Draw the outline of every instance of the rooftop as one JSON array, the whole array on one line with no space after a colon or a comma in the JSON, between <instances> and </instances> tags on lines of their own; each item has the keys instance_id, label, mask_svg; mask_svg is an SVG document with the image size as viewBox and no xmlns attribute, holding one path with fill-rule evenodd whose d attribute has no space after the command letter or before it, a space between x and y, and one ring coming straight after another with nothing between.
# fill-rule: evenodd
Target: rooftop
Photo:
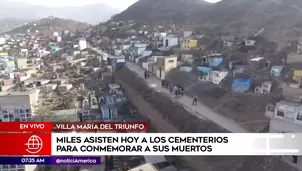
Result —
<instances>
[{"instance_id":1,"label":"rooftop","mask_svg":"<svg viewBox=\"0 0 302 171\"><path fill-rule=\"evenodd\" d=\"M249 61L259 61L265 58L263 57L256 57L254 58L253 58Z\"/></svg>"},{"instance_id":2,"label":"rooftop","mask_svg":"<svg viewBox=\"0 0 302 171\"><path fill-rule=\"evenodd\" d=\"M278 102L278 105L285 105L295 107L297 107L301 105L301 103L295 101L285 100L280 100L282 101Z\"/></svg>"},{"instance_id":3,"label":"rooftop","mask_svg":"<svg viewBox=\"0 0 302 171\"><path fill-rule=\"evenodd\" d=\"M24 92L2 92L1 91L0 96L17 96L30 95L34 93L37 93L38 89L33 89L35 90L32 90Z\"/></svg>"},{"instance_id":4,"label":"rooftop","mask_svg":"<svg viewBox=\"0 0 302 171\"><path fill-rule=\"evenodd\" d=\"M140 166L130 169L129 171L156 171L158 170L151 165L153 164L147 163L145 164L144 164Z\"/></svg>"},{"instance_id":5,"label":"rooftop","mask_svg":"<svg viewBox=\"0 0 302 171\"><path fill-rule=\"evenodd\" d=\"M146 162L148 163L155 164L167 161L165 157L163 156L144 156Z\"/></svg>"}]
</instances>

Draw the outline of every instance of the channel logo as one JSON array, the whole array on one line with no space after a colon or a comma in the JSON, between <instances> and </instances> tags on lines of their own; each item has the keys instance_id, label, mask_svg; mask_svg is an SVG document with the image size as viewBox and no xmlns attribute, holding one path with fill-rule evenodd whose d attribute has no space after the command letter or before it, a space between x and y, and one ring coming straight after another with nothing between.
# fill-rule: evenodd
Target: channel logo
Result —
<instances>
[{"instance_id":1,"label":"channel logo","mask_svg":"<svg viewBox=\"0 0 302 171\"><path fill-rule=\"evenodd\" d=\"M41 138L40 137L36 135L32 135L28 140L26 144L25 143L26 147L26 151L32 154L36 154L36 153L40 152L43 146L43 142Z\"/></svg>"}]
</instances>

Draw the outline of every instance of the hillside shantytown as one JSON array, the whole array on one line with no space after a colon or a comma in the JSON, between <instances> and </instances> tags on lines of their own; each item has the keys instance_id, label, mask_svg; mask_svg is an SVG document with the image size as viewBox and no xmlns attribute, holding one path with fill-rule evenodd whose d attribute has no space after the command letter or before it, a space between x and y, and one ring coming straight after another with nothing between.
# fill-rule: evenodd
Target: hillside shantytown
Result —
<instances>
[{"instance_id":1,"label":"hillside shantytown","mask_svg":"<svg viewBox=\"0 0 302 171\"><path fill-rule=\"evenodd\" d=\"M159 6L165 11L170 4L179 4L176 0L166 4L154 3L149 4L145 1L140 0L130 8L108 21L94 26L79 22L70 22L53 16L32 22L8 32L0 34L0 104L1 108L0 122L50 121L55 122L150 122L150 132L173 133L183 132L196 133L224 133L228 132L241 133L300 133L302 129L302 106L301 102L302 92L302 39L298 22L293 19L302 14L298 10L300 4L295 2L287 3L272 0L253 2L244 0L240 2L229 0L230 6L226 6L227 0L223 0L215 5L203 4L201 11L197 4L185 3L181 9L176 8L171 11L173 20L165 13L147 11L147 9L159 10ZM295 156L266 157L262 156L248 157L244 156L230 157L221 156L213 157L187 156L183 157L165 156L100 156L103 164L95 166L59 166L51 167L30 165L0 165L0 171L56 171L60 170L77 171L91 170L152 171L182 171L186 170L215 171L295 171L302 170L302 157ZM193 11L197 9L210 18L201 18L204 24L199 24ZM284 14L278 13L277 7L292 12ZM244 9L235 15L235 9ZM139 11L144 11L144 15L137 15ZM182 11L191 8L191 12ZM218 10L222 14L216 15Z\"/></svg>"}]
</instances>

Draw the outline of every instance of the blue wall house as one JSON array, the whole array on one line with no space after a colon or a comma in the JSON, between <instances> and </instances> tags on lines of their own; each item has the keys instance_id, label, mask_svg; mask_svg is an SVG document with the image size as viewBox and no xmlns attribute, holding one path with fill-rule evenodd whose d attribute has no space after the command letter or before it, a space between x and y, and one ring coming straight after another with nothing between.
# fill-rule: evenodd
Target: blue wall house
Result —
<instances>
[{"instance_id":1,"label":"blue wall house","mask_svg":"<svg viewBox=\"0 0 302 171\"><path fill-rule=\"evenodd\" d=\"M113 72L115 70L117 70L123 67L124 66L126 61L125 56L120 56L118 57L112 56L108 58L107 59L107 65L112 68Z\"/></svg>"},{"instance_id":2,"label":"blue wall house","mask_svg":"<svg viewBox=\"0 0 302 171\"><path fill-rule=\"evenodd\" d=\"M199 66L198 65L197 70L201 72L202 75L198 77L199 80L204 81L209 81L209 76L212 71L212 67Z\"/></svg>"},{"instance_id":3,"label":"blue wall house","mask_svg":"<svg viewBox=\"0 0 302 171\"><path fill-rule=\"evenodd\" d=\"M199 66L198 65L197 70L203 73L208 73L212 71L212 67Z\"/></svg>"},{"instance_id":4,"label":"blue wall house","mask_svg":"<svg viewBox=\"0 0 302 171\"><path fill-rule=\"evenodd\" d=\"M249 90L251 86L252 82L251 78L250 77L246 77L242 79L238 79L234 80L233 84L232 85L232 90L236 92L245 92Z\"/></svg>"},{"instance_id":5,"label":"blue wall house","mask_svg":"<svg viewBox=\"0 0 302 171\"><path fill-rule=\"evenodd\" d=\"M214 84L219 85L222 80L228 75L228 71L226 70L219 71L217 70L213 70L213 68L212 67L208 67L201 66L197 67L197 69L198 70L203 74L197 78L201 81L208 81L213 83Z\"/></svg>"},{"instance_id":6,"label":"blue wall house","mask_svg":"<svg viewBox=\"0 0 302 171\"><path fill-rule=\"evenodd\" d=\"M201 64L202 65L212 67L217 67L222 64L224 58L220 55L222 54L212 54L214 55L204 56L202 61Z\"/></svg>"},{"instance_id":7,"label":"blue wall house","mask_svg":"<svg viewBox=\"0 0 302 171\"><path fill-rule=\"evenodd\" d=\"M192 72L193 68L194 67L183 66L178 69L183 72L189 72L187 73Z\"/></svg>"}]
</instances>

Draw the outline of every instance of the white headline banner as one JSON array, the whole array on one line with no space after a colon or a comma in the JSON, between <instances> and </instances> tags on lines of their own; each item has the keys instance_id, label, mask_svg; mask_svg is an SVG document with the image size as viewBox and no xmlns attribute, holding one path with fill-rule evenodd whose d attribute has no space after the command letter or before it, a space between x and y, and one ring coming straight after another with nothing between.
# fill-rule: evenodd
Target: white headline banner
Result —
<instances>
[{"instance_id":1,"label":"white headline banner","mask_svg":"<svg viewBox=\"0 0 302 171\"><path fill-rule=\"evenodd\" d=\"M183 156L194 155L192 156L202 155L206 156L211 155L245 155L243 156L252 155L301 155L302 145L302 134L277 134L255 133L244 134L240 133L212 134L194 133L52 133L52 155L65 156L71 155L76 156L112 155L120 156L125 155L164 155Z\"/></svg>"}]
</instances>

